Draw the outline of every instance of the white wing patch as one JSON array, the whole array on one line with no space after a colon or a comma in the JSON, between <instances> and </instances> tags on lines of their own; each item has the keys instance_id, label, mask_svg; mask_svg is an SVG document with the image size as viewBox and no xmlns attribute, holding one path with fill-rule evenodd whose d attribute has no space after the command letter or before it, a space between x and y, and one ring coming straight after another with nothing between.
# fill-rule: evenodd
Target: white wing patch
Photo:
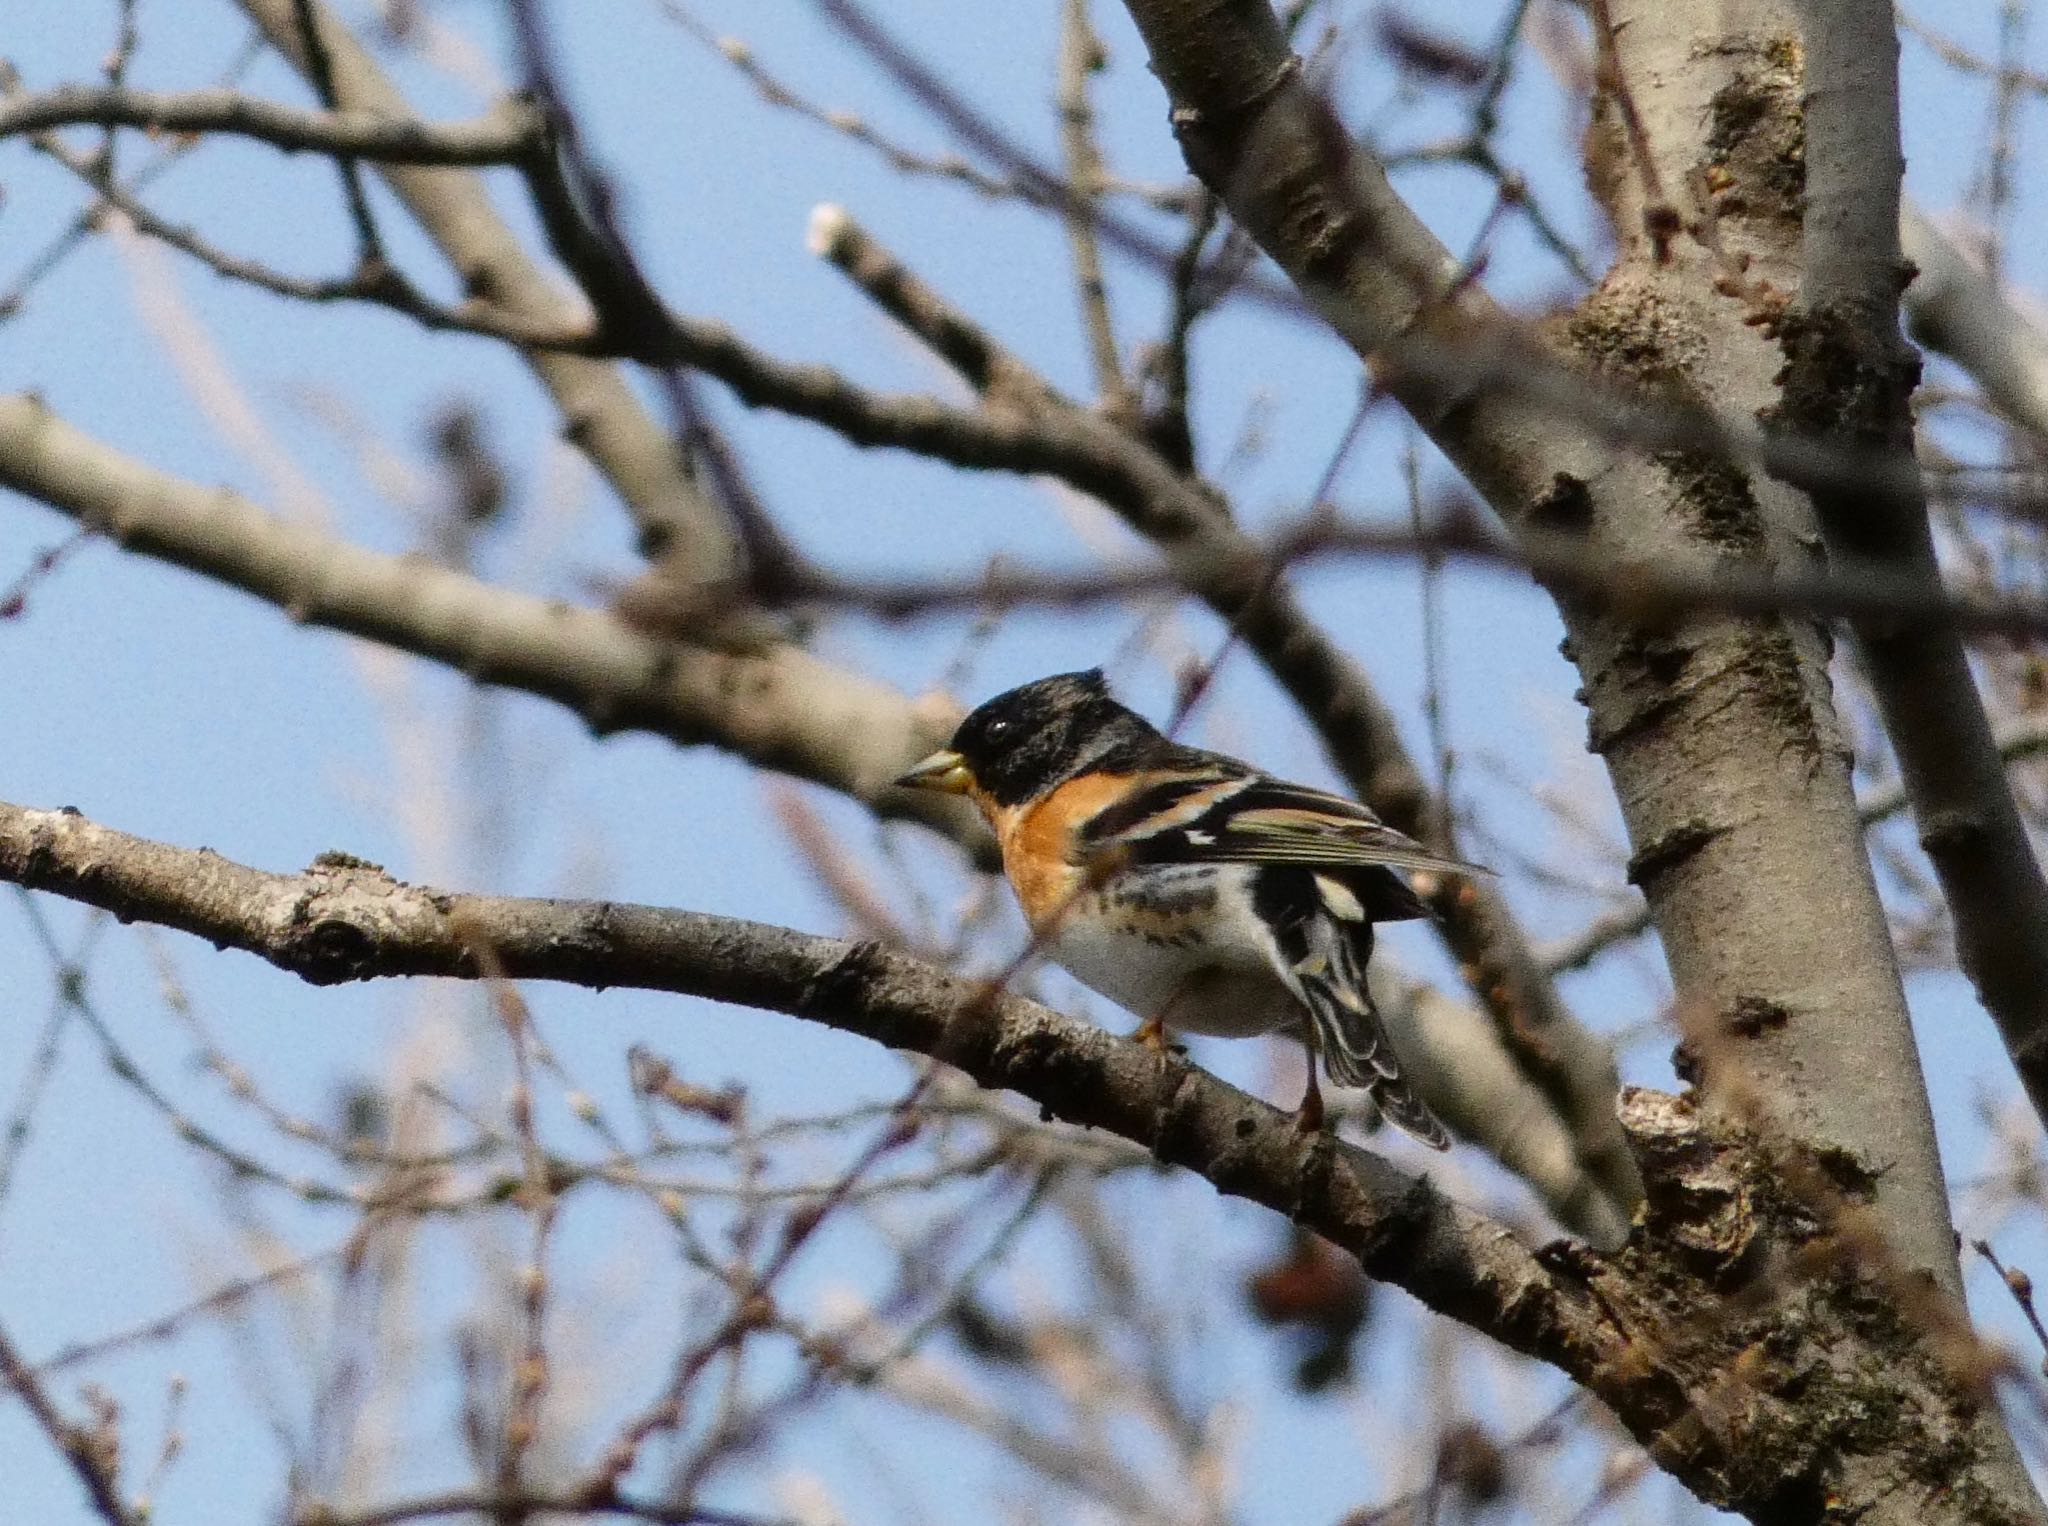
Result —
<instances>
[{"instance_id":1,"label":"white wing patch","mask_svg":"<svg viewBox=\"0 0 2048 1526\"><path fill-rule=\"evenodd\" d=\"M1366 921L1366 910L1351 889L1335 878L1324 874L1316 874L1314 878L1321 900L1330 912L1342 920L1352 922Z\"/></svg>"},{"instance_id":2,"label":"white wing patch","mask_svg":"<svg viewBox=\"0 0 2048 1526\"><path fill-rule=\"evenodd\" d=\"M1199 820L1222 803L1243 792L1256 781L1250 777L1232 777L1192 789L1174 803L1115 835L1113 842L1136 842L1186 827ZM1189 831L1188 840L1193 840L1196 834Z\"/></svg>"},{"instance_id":3,"label":"white wing patch","mask_svg":"<svg viewBox=\"0 0 2048 1526\"><path fill-rule=\"evenodd\" d=\"M1301 865L1312 869L1380 866L1438 873L1485 873L1483 869L1445 857L1384 823L1366 806L1319 790L1249 773L1212 774L1192 772L1139 777L1126 796L1105 805L1076 832L1077 848L1085 852L1120 849L1133 864L1188 862ZM1330 916L1354 924L1369 919L1360 894L1332 875L1318 877L1321 899ZM1218 766L1237 767L1225 759Z\"/></svg>"}]
</instances>

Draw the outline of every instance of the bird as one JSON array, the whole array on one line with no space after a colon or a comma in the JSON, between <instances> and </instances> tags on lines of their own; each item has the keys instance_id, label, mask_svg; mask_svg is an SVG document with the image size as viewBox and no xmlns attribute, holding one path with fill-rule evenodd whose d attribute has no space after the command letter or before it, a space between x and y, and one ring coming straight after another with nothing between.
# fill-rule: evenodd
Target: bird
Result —
<instances>
[{"instance_id":1,"label":"bird","mask_svg":"<svg viewBox=\"0 0 2048 1526\"><path fill-rule=\"evenodd\" d=\"M999 694L968 713L949 741L896 780L899 786L966 795L997 836L1003 868L1042 952L1086 985L1142 1019L1135 1037L1164 1054L1170 1031L1237 1038L1282 1030L1300 1035L1309 1051L1307 1085L1295 1119L1305 1133L1326 1128L1317 1059L1334 1084L1365 1089L1386 1119L1432 1148L1448 1149L1448 1133L1410 1085L1365 980L1377 923L1427 917L1427 907L1397 870L1466 876L1491 872L1437 852L1382 822L1368 807L1326 791L1281 779L1227 755L1179 744L1113 698L1101 668L1044 677Z\"/></svg>"}]
</instances>

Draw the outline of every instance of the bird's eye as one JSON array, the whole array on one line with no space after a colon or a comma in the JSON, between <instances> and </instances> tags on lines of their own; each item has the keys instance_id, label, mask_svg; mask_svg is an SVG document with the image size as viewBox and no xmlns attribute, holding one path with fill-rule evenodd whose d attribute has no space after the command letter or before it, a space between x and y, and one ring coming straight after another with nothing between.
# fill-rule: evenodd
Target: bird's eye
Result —
<instances>
[{"instance_id":1,"label":"bird's eye","mask_svg":"<svg viewBox=\"0 0 2048 1526\"><path fill-rule=\"evenodd\" d=\"M986 728L986 735L992 741L1001 739L1014 729L1014 721L1006 718L998 718L990 721Z\"/></svg>"}]
</instances>

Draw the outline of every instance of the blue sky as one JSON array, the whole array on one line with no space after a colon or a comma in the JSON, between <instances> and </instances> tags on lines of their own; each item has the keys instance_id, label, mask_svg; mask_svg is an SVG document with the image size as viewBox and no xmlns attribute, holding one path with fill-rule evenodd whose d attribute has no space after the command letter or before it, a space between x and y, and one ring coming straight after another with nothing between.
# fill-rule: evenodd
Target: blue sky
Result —
<instances>
[{"instance_id":1,"label":"blue sky","mask_svg":"<svg viewBox=\"0 0 2048 1526\"><path fill-rule=\"evenodd\" d=\"M572 716L518 695L481 702L459 678L289 624L270 608L95 542L73 553L0 632L0 799L79 809L116 827L282 870L344 848L413 879L526 894L601 894L837 931L838 914L773 828L756 774L720 755L632 736L593 741ZM71 422L159 468L288 510L293 479L309 485L339 532L392 552L419 545L421 524L382 492L378 449L420 460L424 422L453 398L476 401L515 484L512 521L482 546L483 571L515 586L581 600L633 568L625 516L559 441L547 401L516 360L488 342L436 338L365 310L307 310L227 286L175 257L91 240L0 326L0 390L36 389ZM946 391L949 380L803 245L811 208L835 201L1056 383L1085 392L1087 364L1056 225L955 186L893 177L862 147L772 109L646 0L581 0L551 6L591 148L615 172L645 265L678 309L730 321L771 354L831 362L873 387ZM217 1173L108 1070L89 1031L73 1020L0 1218L0 1321L35 1356L154 1316L238 1267ZM311 991L249 960L112 928L95 939L87 975L97 1009L144 1070L194 1118L273 1159L292 1151L192 1061L191 1043L158 996L152 947L170 959L206 1023L284 1109L325 1119L341 1089L427 1050L481 1095L504 1083L503 1058L471 994L432 986ZM850 572L977 570L993 555L1066 564L1132 541L1100 512L1028 481L963 475L741 407L710 389L785 530L822 563ZM1546 601L1519 578L1480 574L1446 583L1446 687L1461 801L1523 854L1589 862L1525 796L1531 783L1572 793L1612 822ZM641 996L546 990L532 999L565 1064L601 1099L621 1097L625 1046L646 1039L710 1082L740 1076L767 1113L901 1091L904 1067L871 1046L777 1016ZM1239 1407L1248 1523L1327 1519L1411 1481L1400 1448L1372 1443L1427 1336L1408 1320L1376 1354L1365 1397L1306 1404L1287 1394L1277 1344L1239 1330L1211 1338L1190 1384ZM1298 320L1233 311L1208 324L1198 345L1203 450L1253 527L1299 509L1355 404L1356 362ZM153 1447L171 1370L186 1374L189 1447L164 1493L162 1520L253 1518L275 1504L279 1462L231 1345L206 1330L91 1370L123 1403L135 1455ZM151 194L159 211L298 273L339 273L351 253L347 223L323 166L224 141L188 157ZM966 9L947 0L888 0L873 9L1023 142L1052 159L1052 3ZM816 102L859 111L904 141L943 151L943 134L796 0L708 0L694 9ZM809 1423L804 1455L865 1521L905 1514L863 1458L894 1457L907 1492L949 1519L1010 1477L991 1461L952 1471L928 1460L945 1436L852 1403ZM1373 563L1305 575L1309 605L1368 666L1421 748L1421 617L1414 569ZM1142 1242L1190 1267L1190 1304L1222 1311L1271 1236L1260 1214L1146 1175L1112 1189ZM1952 1176L1972 1174L1985 1143L1975 1101L2013 1096L2007 1065L1959 978L1916 976L1912 989ZM1909 185L1937 213L1963 203L1980 168L1986 100L1906 43ZM562 1230L563 1274L587 1277L594 1343L627 1351L672 1327L673 1309L635 1296L631 1214L577 1202ZM963 698L1119 651L1139 623L1130 612L1011 616L974 656ZM1112 164L1131 178L1178 178L1160 92L1116 6L1097 7L1114 64L1096 92ZM32 88L92 77L114 34L111 2L15 0L0 45ZM1328 778L1312 738L1241 656L1196 724L1198 737L1304 778ZM1528 57L1507 100L1506 154L1588 243L1571 153L1574 109ZM144 0L136 82L170 89L215 81L245 37L230 5ZM50 964L20 903L0 896L1 1107L26 1074L50 1005ZM0 291L80 202L65 174L14 144L0 145ZM882 627L831 620L819 648L916 692L940 679L964 647L957 621ZM0 1410L0 1478L25 1520L84 1520L73 1482L12 1406ZM1339 80L1348 110L1398 147L1455 125L1446 107L1412 102L1368 48ZM1382 411L1352 456L1337 496L1355 514L1401 518L1403 427ZM1617 1029L1649 1015L1661 986L1648 954L1570 987L1590 1022ZM1479 177L1447 169L1400 180L1449 245L1462 249L1488 206ZM1560 269L1517 233L1499 246L1488 279L1504 297L1539 305L1565 292ZM0 585L69 528L55 514L0 497ZM1508 888L1538 935L1567 933L1598 907L1511 875ZM1111 283L1126 347L1156 327L1163 303L1149 274L1116 265ZM444 1435L456 1383L446 1345L421 1350L420 1436ZM484 102L445 76L398 58L393 70L429 114L469 114ZM347 1218L250 1189L302 1249L340 1240ZM800 1269L805 1296L858 1276L874 1248L848 1235ZM506 71L496 8L470 0L432 9ZM446 293L447 275L381 192L384 228L406 268ZM256 449L201 394L215 362L261 425ZM447 1481L453 1443L428 1439L403 1451L397 1480ZM1161 663L1119 671L1127 696L1158 715L1170 690ZM1940 23L1980 51L1992 47L1996 7L1971 3ZM1199 1057L1235 1079L1261 1079L1258 1046L1207 1047ZM475 1253L455 1230L430 1229L428 1257L455 1279ZM1014 1275L1055 1292L1070 1272L1047 1242ZM857 810L822 798L817 808L864 853L877 835ZM965 884L941 851L895 833L944 892ZM1513 1188L1463 1161L1449 1179L1481 1199L1515 1201ZM1222 633L1204 612L1180 608L1175 637L1206 654ZM266 57L246 88L304 102L304 87ZM67 948L87 934L76 908L43 902L39 912ZM491 802L478 832L440 805L480 784ZM765 1503L775 1459L733 1480L733 1502ZM2042 249L2015 237L2012 277L2037 290ZM1668 1081L1661 1043L1630 1052L1631 1078ZM1442 969L1424 933L1389 940L1417 968ZM1476 42L1492 35L1490 8L1441 20ZM2014 229L2038 225L2041 188L2022 181ZM2000 1242L2040 1267L2041 1235L2032 1225ZM162 341L165 311L188 313L200 340ZM1988 1324L2013 1325L1999 1297L1978 1297ZM1260 449L1224 465L1249 426Z\"/></svg>"}]
</instances>

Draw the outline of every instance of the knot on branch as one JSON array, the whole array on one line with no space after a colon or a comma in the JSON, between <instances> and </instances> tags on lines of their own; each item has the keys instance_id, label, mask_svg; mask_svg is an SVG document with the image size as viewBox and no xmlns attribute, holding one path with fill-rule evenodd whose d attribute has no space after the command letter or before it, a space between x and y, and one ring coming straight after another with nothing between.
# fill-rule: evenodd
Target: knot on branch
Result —
<instances>
[{"instance_id":1,"label":"knot on branch","mask_svg":"<svg viewBox=\"0 0 2048 1526\"><path fill-rule=\"evenodd\" d=\"M1944 856L1982 853L1992 835L1992 827L1981 810L1952 809L1929 812L1923 820L1919 836L1922 849L1938 863Z\"/></svg>"},{"instance_id":2,"label":"knot on branch","mask_svg":"<svg viewBox=\"0 0 2048 1526\"><path fill-rule=\"evenodd\" d=\"M1643 1172L1646 1194L1643 1230L1659 1239L1696 1275L1717 1286L1728 1287L1741 1280L1752 1252L1759 1247L1759 1223L1740 1141L1711 1129L1691 1098L1631 1086L1622 1093L1619 1118Z\"/></svg>"},{"instance_id":3,"label":"knot on branch","mask_svg":"<svg viewBox=\"0 0 2048 1526\"><path fill-rule=\"evenodd\" d=\"M1710 103L1705 163L1700 177L1714 218L1798 227L1803 210L1806 172L1802 50L1797 37L1782 37L1755 46L1738 74L1717 92Z\"/></svg>"},{"instance_id":4,"label":"knot on branch","mask_svg":"<svg viewBox=\"0 0 2048 1526\"><path fill-rule=\"evenodd\" d=\"M1726 831L1699 818L1690 818L1671 827L1637 849L1628 862L1626 876L1629 884L1645 888L1658 876L1685 863Z\"/></svg>"},{"instance_id":5,"label":"knot on branch","mask_svg":"<svg viewBox=\"0 0 2048 1526\"><path fill-rule=\"evenodd\" d=\"M375 941L366 930L344 917L327 917L310 923L293 945L291 967L311 984L334 984L365 977L373 969Z\"/></svg>"},{"instance_id":6,"label":"knot on branch","mask_svg":"<svg viewBox=\"0 0 2048 1526\"><path fill-rule=\"evenodd\" d=\"M843 955L821 969L807 984L796 1010L803 1016L826 1015L849 1008L864 1011L876 1006L877 991L887 974L888 952L881 943L870 939L855 941L847 946ZM885 1035L884 1042L896 1043L896 1037Z\"/></svg>"},{"instance_id":7,"label":"knot on branch","mask_svg":"<svg viewBox=\"0 0 2048 1526\"><path fill-rule=\"evenodd\" d=\"M1299 61L1290 57L1243 99L1204 99L1198 104L1177 104L1172 125L1189 167L1232 211L1254 237L1303 283L1340 287L1352 259L1371 241L1372 232L1356 191L1357 150L1344 123L1320 90L1299 86Z\"/></svg>"},{"instance_id":8,"label":"knot on branch","mask_svg":"<svg viewBox=\"0 0 2048 1526\"><path fill-rule=\"evenodd\" d=\"M1171 125L1184 144L1205 129L1243 132L1301 72L1301 59L1290 53L1280 58L1262 79L1253 80L1233 99L1225 100L1212 79L1200 105L1177 101L1171 112Z\"/></svg>"},{"instance_id":9,"label":"knot on branch","mask_svg":"<svg viewBox=\"0 0 2048 1526\"><path fill-rule=\"evenodd\" d=\"M305 874L306 889L293 901L284 925L269 952L272 961L314 985L337 984L388 972L382 951L395 918L394 898L404 887L381 866L345 853L329 852L317 856Z\"/></svg>"},{"instance_id":10,"label":"knot on branch","mask_svg":"<svg viewBox=\"0 0 2048 1526\"><path fill-rule=\"evenodd\" d=\"M1909 402L1920 375L1920 356L1898 333L1896 310L1868 311L1863 304L1848 302L1790 309L1779 322L1778 337L1787 360L1775 378L1781 390L1779 403L1767 412L1765 422L1800 437L1831 438L1892 451L1910 452L1913 438Z\"/></svg>"},{"instance_id":11,"label":"knot on branch","mask_svg":"<svg viewBox=\"0 0 2048 1526\"><path fill-rule=\"evenodd\" d=\"M1681 1097L1634 1087L1624 1092L1619 1114L1645 1180L1646 1204L1627 1247L1587 1270L1586 1281L1625 1343L1591 1379L1663 1465L1682 1471L1704 1499L1759 1520L1826 1521L1846 1473L1877 1457L1907 1488L1934 1493L1970 1476L1983 1440L1977 1422L1992 1370L1963 1316L1923 1269L1906 1264L1889 1248L1872 1205L1876 1178L1865 1163L1814 1150ZM1988 1500L1989 1519L2005 1519Z\"/></svg>"}]
</instances>

